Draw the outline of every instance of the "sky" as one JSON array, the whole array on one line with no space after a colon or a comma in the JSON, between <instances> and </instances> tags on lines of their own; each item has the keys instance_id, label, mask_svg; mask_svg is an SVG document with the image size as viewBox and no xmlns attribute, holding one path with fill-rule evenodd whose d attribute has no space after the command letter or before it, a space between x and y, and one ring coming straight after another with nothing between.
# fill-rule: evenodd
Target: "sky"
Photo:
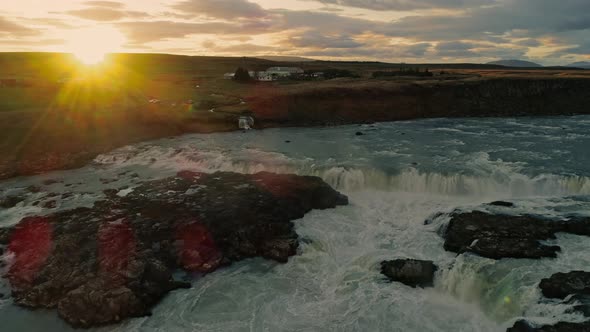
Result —
<instances>
[{"instance_id":1,"label":"sky","mask_svg":"<svg viewBox=\"0 0 590 332\"><path fill-rule=\"evenodd\" d=\"M49 51L85 53L87 57L100 52L139 52L196 55L243 56L279 55L308 57L318 59L378 61L416 63L423 62L465 62L482 63L502 59L524 59L547 65L566 64L577 61L590 61L590 0L124 0L20 0L3 2L0 8L0 51Z\"/></svg>"}]
</instances>

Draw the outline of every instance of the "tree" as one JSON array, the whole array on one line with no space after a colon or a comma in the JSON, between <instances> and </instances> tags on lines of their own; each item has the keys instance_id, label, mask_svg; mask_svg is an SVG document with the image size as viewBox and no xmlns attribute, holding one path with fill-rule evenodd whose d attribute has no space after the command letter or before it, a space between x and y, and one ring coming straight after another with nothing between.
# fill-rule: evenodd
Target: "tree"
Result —
<instances>
[{"instance_id":1,"label":"tree","mask_svg":"<svg viewBox=\"0 0 590 332\"><path fill-rule=\"evenodd\" d=\"M247 82L251 81L252 78L250 76L248 70L245 69L241 67L238 67L236 71L234 76L234 80L240 82Z\"/></svg>"}]
</instances>

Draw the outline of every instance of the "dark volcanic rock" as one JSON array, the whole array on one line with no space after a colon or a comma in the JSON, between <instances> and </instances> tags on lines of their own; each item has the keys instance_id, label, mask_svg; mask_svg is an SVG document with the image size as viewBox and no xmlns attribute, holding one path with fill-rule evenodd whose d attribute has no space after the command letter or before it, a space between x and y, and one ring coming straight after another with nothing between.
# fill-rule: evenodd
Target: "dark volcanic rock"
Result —
<instances>
[{"instance_id":1,"label":"dark volcanic rock","mask_svg":"<svg viewBox=\"0 0 590 332\"><path fill-rule=\"evenodd\" d=\"M574 306L572 309L572 311L581 313L582 314L587 317L590 317L590 295L574 295L574 296L566 302L569 304L573 304Z\"/></svg>"},{"instance_id":2,"label":"dark volcanic rock","mask_svg":"<svg viewBox=\"0 0 590 332\"><path fill-rule=\"evenodd\" d=\"M590 272L577 271L573 271L568 273L558 273L553 275L549 278L542 280L539 286L541 289L544 296L548 298L553 298L564 299L570 295L590 295Z\"/></svg>"},{"instance_id":3,"label":"dark volcanic rock","mask_svg":"<svg viewBox=\"0 0 590 332\"><path fill-rule=\"evenodd\" d=\"M578 323L573 323L561 322L555 325L548 325L537 327L531 325L525 321L521 320L516 322L514 326L508 329L507 332L590 332L590 322Z\"/></svg>"},{"instance_id":4,"label":"dark volcanic rock","mask_svg":"<svg viewBox=\"0 0 590 332\"><path fill-rule=\"evenodd\" d=\"M27 190L32 193L38 193L42 191L41 187L32 185L32 186L27 187Z\"/></svg>"},{"instance_id":5,"label":"dark volcanic rock","mask_svg":"<svg viewBox=\"0 0 590 332\"><path fill-rule=\"evenodd\" d=\"M283 262L296 253L298 245L298 236L291 221L302 217L312 209L325 209L348 204L347 198L334 190L319 178L263 173L248 175L229 173L203 174L184 171L171 178L143 183L125 197L119 197L114 190L107 193L108 199L96 202L93 208L82 208L59 212L47 216L25 218L13 229L0 230L0 243L8 244L8 250L15 255L7 276L12 288L14 303L31 308L56 308L62 318L75 327L87 327L114 323L126 318L150 314L150 309L171 290L190 286L173 280L172 272L179 269L204 273L211 272L223 265L246 258L259 256Z\"/></svg>"},{"instance_id":6,"label":"dark volcanic rock","mask_svg":"<svg viewBox=\"0 0 590 332\"><path fill-rule=\"evenodd\" d=\"M48 179L44 181L43 180L43 185L48 186L59 183L61 183L64 181L60 180L52 179Z\"/></svg>"},{"instance_id":7,"label":"dark volcanic rock","mask_svg":"<svg viewBox=\"0 0 590 332\"><path fill-rule=\"evenodd\" d=\"M11 230L6 228L0 228L0 246L7 245L9 241L11 233Z\"/></svg>"},{"instance_id":8,"label":"dark volcanic rock","mask_svg":"<svg viewBox=\"0 0 590 332\"><path fill-rule=\"evenodd\" d=\"M112 189L104 189L103 192L107 198L112 199L116 198L119 191L120 190Z\"/></svg>"},{"instance_id":9,"label":"dark volcanic rock","mask_svg":"<svg viewBox=\"0 0 590 332\"><path fill-rule=\"evenodd\" d=\"M6 209L14 207L21 202L25 200L25 196L7 196L7 197L0 199L0 208L2 208Z\"/></svg>"},{"instance_id":10,"label":"dark volcanic rock","mask_svg":"<svg viewBox=\"0 0 590 332\"><path fill-rule=\"evenodd\" d=\"M573 218L566 221L562 221L560 225L560 231L573 234L580 235L590 236L590 218Z\"/></svg>"},{"instance_id":11,"label":"dark volcanic rock","mask_svg":"<svg viewBox=\"0 0 590 332\"><path fill-rule=\"evenodd\" d=\"M544 296L549 298L560 299L564 299L569 298L564 303L574 305L569 312L577 312L582 313L585 317L590 317L590 273L581 271L574 271L567 273L558 273L548 278L542 280L539 286ZM521 319L511 328L507 332L579 332L590 331L590 321L581 323L559 322L559 324L536 327Z\"/></svg>"},{"instance_id":12,"label":"dark volcanic rock","mask_svg":"<svg viewBox=\"0 0 590 332\"><path fill-rule=\"evenodd\" d=\"M49 200L51 201L44 202L42 205L43 208L48 209L53 209L57 207L57 201L53 200Z\"/></svg>"},{"instance_id":13,"label":"dark volcanic rock","mask_svg":"<svg viewBox=\"0 0 590 332\"><path fill-rule=\"evenodd\" d=\"M70 198L74 196L74 193L70 192L66 192L67 193L63 193L61 196L61 198L62 200Z\"/></svg>"},{"instance_id":14,"label":"dark volcanic rock","mask_svg":"<svg viewBox=\"0 0 590 332\"><path fill-rule=\"evenodd\" d=\"M492 206L507 207L514 207L515 205L514 203L502 201L496 201L488 204Z\"/></svg>"},{"instance_id":15,"label":"dark volcanic rock","mask_svg":"<svg viewBox=\"0 0 590 332\"><path fill-rule=\"evenodd\" d=\"M444 248L448 251L460 253L471 252L493 259L508 258L529 258L556 257L561 247L541 244L540 241L554 239L557 232L566 232L581 235L590 235L590 219L550 220L532 216L522 216L494 215L476 211L475 212L454 214L445 232L445 241Z\"/></svg>"},{"instance_id":16,"label":"dark volcanic rock","mask_svg":"<svg viewBox=\"0 0 590 332\"><path fill-rule=\"evenodd\" d=\"M431 261L424 261L408 259L404 260L385 261L381 263L381 272L391 280L400 282L412 287L429 287L433 286L434 275L437 269L436 265Z\"/></svg>"}]
</instances>

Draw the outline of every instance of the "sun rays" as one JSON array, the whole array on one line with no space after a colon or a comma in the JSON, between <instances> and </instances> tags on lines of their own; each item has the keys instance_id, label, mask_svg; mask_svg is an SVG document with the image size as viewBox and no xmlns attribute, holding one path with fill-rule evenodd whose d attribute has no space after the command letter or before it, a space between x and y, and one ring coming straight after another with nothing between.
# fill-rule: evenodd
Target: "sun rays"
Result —
<instances>
[{"instance_id":1,"label":"sun rays","mask_svg":"<svg viewBox=\"0 0 590 332\"><path fill-rule=\"evenodd\" d=\"M121 51L122 46L125 42L125 37L117 30L108 26L94 26L81 29L73 30L70 34L66 36L66 50L74 55L78 61L85 65L96 65L101 63L105 60L105 56L109 53L117 52Z\"/></svg>"}]
</instances>

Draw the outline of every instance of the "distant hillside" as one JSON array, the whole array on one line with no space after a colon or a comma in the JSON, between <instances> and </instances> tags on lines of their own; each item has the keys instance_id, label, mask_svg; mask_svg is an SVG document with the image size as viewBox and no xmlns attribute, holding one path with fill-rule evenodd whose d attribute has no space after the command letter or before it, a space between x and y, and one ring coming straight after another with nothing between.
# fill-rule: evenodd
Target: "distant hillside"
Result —
<instances>
[{"instance_id":1,"label":"distant hillside","mask_svg":"<svg viewBox=\"0 0 590 332\"><path fill-rule=\"evenodd\" d=\"M582 62L577 62L566 65L566 67L572 67L579 68L590 69L590 62L584 61Z\"/></svg>"},{"instance_id":2,"label":"distant hillside","mask_svg":"<svg viewBox=\"0 0 590 332\"><path fill-rule=\"evenodd\" d=\"M256 58L266 60L282 62L309 62L316 61L316 60L308 58L289 56L260 56Z\"/></svg>"},{"instance_id":3,"label":"distant hillside","mask_svg":"<svg viewBox=\"0 0 590 332\"><path fill-rule=\"evenodd\" d=\"M509 67L514 67L531 68L542 67L542 65L535 63L527 61L519 60L498 60L500 61L496 61L487 63L487 64L494 65L499 65Z\"/></svg>"}]
</instances>

